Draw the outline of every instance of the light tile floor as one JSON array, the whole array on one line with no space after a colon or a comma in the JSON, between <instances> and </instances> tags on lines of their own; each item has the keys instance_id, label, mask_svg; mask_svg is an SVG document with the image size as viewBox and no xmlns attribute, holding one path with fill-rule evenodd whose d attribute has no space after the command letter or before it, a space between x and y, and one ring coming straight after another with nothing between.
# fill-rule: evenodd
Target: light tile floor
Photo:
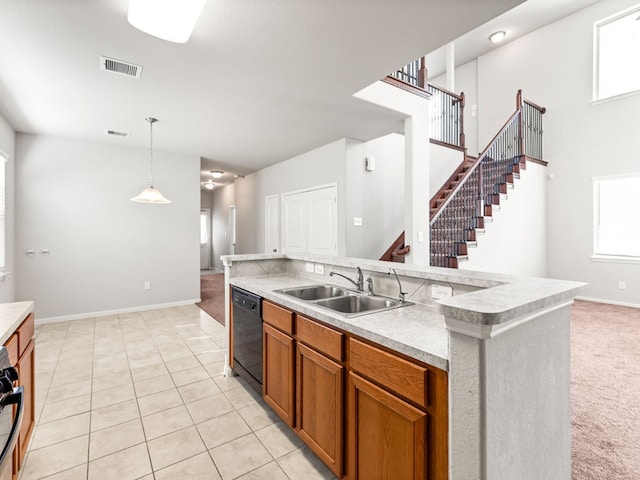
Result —
<instances>
[{"instance_id":1,"label":"light tile floor","mask_svg":"<svg viewBox=\"0 0 640 480\"><path fill-rule=\"evenodd\" d=\"M55 480L201 479L292 480L334 479L333 475L241 378L223 376L225 328L194 305L48 324L36 327L36 425L20 480L50 479Z\"/></svg>"}]
</instances>

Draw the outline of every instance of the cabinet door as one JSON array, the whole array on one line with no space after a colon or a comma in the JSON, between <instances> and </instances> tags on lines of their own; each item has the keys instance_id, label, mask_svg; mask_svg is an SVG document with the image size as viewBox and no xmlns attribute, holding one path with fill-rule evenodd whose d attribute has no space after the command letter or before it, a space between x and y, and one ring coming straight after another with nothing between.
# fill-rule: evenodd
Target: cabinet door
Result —
<instances>
[{"instance_id":1,"label":"cabinet door","mask_svg":"<svg viewBox=\"0 0 640 480\"><path fill-rule=\"evenodd\" d=\"M294 412L295 408L294 401L294 366L295 354L293 338L264 323L263 326L263 396L265 400L282 419L290 426L294 427Z\"/></svg>"},{"instance_id":2,"label":"cabinet door","mask_svg":"<svg viewBox=\"0 0 640 480\"><path fill-rule=\"evenodd\" d=\"M348 460L349 480L426 480L426 446L427 414L417 409L406 402L350 371L349 376L348 424L349 432L349 456Z\"/></svg>"},{"instance_id":3,"label":"cabinet door","mask_svg":"<svg viewBox=\"0 0 640 480\"><path fill-rule=\"evenodd\" d=\"M343 385L344 367L303 344L298 343L296 367L297 377L297 429L300 436L305 442L338 477L342 477L343 427Z\"/></svg>"},{"instance_id":4,"label":"cabinet door","mask_svg":"<svg viewBox=\"0 0 640 480\"><path fill-rule=\"evenodd\" d=\"M24 462L24 459L29 441L31 435L35 424L35 382L34 341L32 340L26 348L18 363L17 369L19 374L18 384L23 386L24 390L24 406L22 423L18 439L18 443L16 449L18 456L17 469L21 468Z\"/></svg>"}]
</instances>

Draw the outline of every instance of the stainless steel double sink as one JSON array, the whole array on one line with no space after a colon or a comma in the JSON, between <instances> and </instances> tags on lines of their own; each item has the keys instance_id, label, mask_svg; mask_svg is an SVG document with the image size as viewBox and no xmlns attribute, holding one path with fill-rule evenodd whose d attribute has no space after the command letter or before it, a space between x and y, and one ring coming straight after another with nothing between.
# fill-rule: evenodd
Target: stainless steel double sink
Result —
<instances>
[{"instance_id":1,"label":"stainless steel double sink","mask_svg":"<svg viewBox=\"0 0 640 480\"><path fill-rule=\"evenodd\" d=\"M414 304L412 302L408 302L379 295L373 295L332 285L312 285L314 286L295 287L275 290L275 292L285 294L343 314L348 317L353 317L361 315L379 312Z\"/></svg>"}]
</instances>

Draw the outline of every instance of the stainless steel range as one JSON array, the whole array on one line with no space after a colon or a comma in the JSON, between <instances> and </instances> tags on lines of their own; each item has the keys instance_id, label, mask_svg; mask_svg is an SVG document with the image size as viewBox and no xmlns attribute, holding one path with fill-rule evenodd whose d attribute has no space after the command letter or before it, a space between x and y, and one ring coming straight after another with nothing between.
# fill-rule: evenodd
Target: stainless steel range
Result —
<instances>
[{"instance_id":1,"label":"stainless steel range","mask_svg":"<svg viewBox=\"0 0 640 480\"><path fill-rule=\"evenodd\" d=\"M16 444L22 421L24 406L24 394L22 386L14 387L14 382L18 380L18 373L15 367L11 365L6 347L0 347L0 463L0 480L7 480L12 479L13 451Z\"/></svg>"}]
</instances>

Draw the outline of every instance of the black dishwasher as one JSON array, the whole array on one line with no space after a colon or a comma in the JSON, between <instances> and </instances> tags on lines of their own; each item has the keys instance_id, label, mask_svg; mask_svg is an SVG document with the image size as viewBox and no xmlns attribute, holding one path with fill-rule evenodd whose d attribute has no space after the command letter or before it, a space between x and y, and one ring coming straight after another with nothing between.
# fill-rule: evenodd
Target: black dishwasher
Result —
<instances>
[{"instance_id":1,"label":"black dishwasher","mask_svg":"<svg viewBox=\"0 0 640 480\"><path fill-rule=\"evenodd\" d=\"M262 338L261 297L236 287L232 286L232 300L233 310L232 314L233 336L233 348L234 370L242 377L250 381L252 379L262 385ZM247 378L247 373L251 378Z\"/></svg>"}]
</instances>

